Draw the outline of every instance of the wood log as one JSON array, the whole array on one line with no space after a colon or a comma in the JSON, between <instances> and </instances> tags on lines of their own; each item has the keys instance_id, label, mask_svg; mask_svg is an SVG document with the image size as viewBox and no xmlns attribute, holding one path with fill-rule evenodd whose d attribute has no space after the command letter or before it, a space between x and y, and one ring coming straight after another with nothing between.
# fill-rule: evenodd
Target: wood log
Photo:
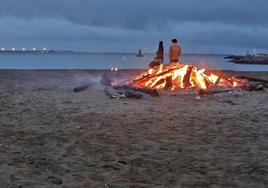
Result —
<instances>
[{"instance_id":1,"label":"wood log","mask_svg":"<svg viewBox=\"0 0 268 188\"><path fill-rule=\"evenodd\" d=\"M120 95L122 95L129 98L134 98L139 99L143 97L143 94L134 90L136 89L128 85L122 85L120 86L114 86L113 89L117 91L116 92Z\"/></svg>"},{"instance_id":2,"label":"wood log","mask_svg":"<svg viewBox=\"0 0 268 188\"><path fill-rule=\"evenodd\" d=\"M161 79L158 81L153 85L152 84L152 88L158 88L156 87L164 83L165 83L166 79L162 78L164 79Z\"/></svg>"},{"instance_id":3,"label":"wood log","mask_svg":"<svg viewBox=\"0 0 268 188\"><path fill-rule=\"evenodd\" d=\"M155 97L159 96L159 94L157 90L155 89L147 88L143 87L145 88L135 88L135 91L138 91L146 94L150 96Z\"/></svg>"},{"instance_id":4,"label":"wood log","mask_svg":"<svg viewBox=\"0 0 268 188\"><path fill-rule=\"evenodd\" d=\"M120 86L114 86L113 88L116 90L131 90L139 92L155 97L155 96L159 96L159 94L157 90L156 89L146 88L147 87L141 88L133 87L130 85L122 85Z\"/></svg>"},{"instance_id":5,"label":"wood log","mask_svg":"<svg viewBox=\"0 0 268 188\"><path fill-rule=\"evenodd\" d=\"M166 90L171 89L173 84L172 81L172 76L170 76L166 78L166 82L165 87Z\"/></svg>"},{"instance_id":6,"label":"wood log","mask_svg":"<svg viewBox=\"0 0 268 188\"><path fill-rule=\"evenodd\" d=\"M194 66L188 66L187 71L183 79L183 82L184 88L189 88L191 86L190 79L191 74L193 67Z\"/></svg>"},{"instance_id":7,"label":"wood log","mask_svg":"<svg viewBox=\"0 0 268 188\"><path fill-rule=\"evenodd\" d=\"M169 74L168 73L173 71L176 70L181 69L177 67L178 68L172 68L162 72L158 74L152 74L154 75L150 74L147 74L143 76L140 78L134 80L134 82L136 82L142 80L146 78L151 78L161 76L165 74Z\"/></svg>"},{"instance_id":8,"label":"wood log","mask_svg":"<svg viewBox=\"0 0 268 188\"><path fill-rule=\"evenodd\" d=\"M113 98L126 98L126 96L125 95L121 95L115 90L111 88L106 88L105 87L104 92L108 97Z\"/></svg>"},{"instance_id":9,"label":"wood log","mask_svg":"<svg viewBox=\"0 0 268 188\"><path fill-rule=\"evenodd\" d=\"M77 87L73 89L74 92L78 92L83 91L94 85L95 85L95 83L91 83L89 84Z\"/></svg>"},{"instance_id":10,"label":"wood log","mask_svg":"<svg viewBox=\"0 0 268 188\"><path fill-rule=\"evenodd\" d=\"M217 89L213 89L209 88L211 89L204 89L206 90L200 89L199 91L199 95L211 95L215 94L220 93L232 92L232 89L226 89L224 90L220 89L222 90Z\"/></svg>"},{"instance_id":11,"label":"wood log","mask_svg":"<svg viewBox=\"0 0 268 188\"><path fill-rule=\"evenodd\" d=\"M264 89L264 86L261 84L253 83L252 83L245 85L241 86L241 89L248 91L260 91Z\"/></svg>"},{"instance_id":12,"label":"wood log","mask_svg":"<svg viewBox=\"0 0 268 188\"><path fill-rule=\"evenodd\" d=\"M143 96L144 95L139 92L136 92L132 90L118 90L117 92L122 95L126 96L128 98L132 98L141 99Z\"/></svg>"},{"instance_id":13,"label":"wood log","mask_svg":"<svg viewBox=\"0 0 268 188\"><path fill-rule=\"evenodd\" d=\"M245 79L249 81L257 82L266 83L268 84L268 80L261 79L257 78L255 78L244 76L238 76L237 78L241 79Z\"/></svg>"}]
</instances>

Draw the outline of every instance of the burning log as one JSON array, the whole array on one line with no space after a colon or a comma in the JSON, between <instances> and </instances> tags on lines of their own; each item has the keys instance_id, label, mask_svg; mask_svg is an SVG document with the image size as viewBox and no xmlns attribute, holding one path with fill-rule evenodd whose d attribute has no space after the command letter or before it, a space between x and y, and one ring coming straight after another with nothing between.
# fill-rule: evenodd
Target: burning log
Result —
<instances>
[{"instance_id":1,"label":"burning log","mask_svg":"<svg viewBox=\"0 0 268 188\"><path fill-rule=\"evenodd\" d=\"M139 76L139 77L134 80L134 82L135 82L146 79L147 78L151 78L161 76L172 72L173 71L179 69L177 68L170 68L164 71L157 71L157 73L155 74L145 73ZM159 68L164 65L162 64L159 66ZM149 69L152 70L154 69Z\"/></svg>"},{"instance_id":2,"label":"burning log","mask_svg":"<svg viewBox=\"0 0 268 188\"><path fill-rule=\"evenodd\" d=\"M151 86L154 88L157 88L162 86L165 85L166 85L166 79L164 78L162 79L161 79Z\"/></svg>"},{"instance_id":3,"label":"burning log","mask_svg":"<svg viewBox=\"0 0 268 188\"><path fill-rule=\"evenodd\" d=\"M233 88L242 86L248 84L248 80L231 77L225 78L226 77L216 75L211 73L207 74L204 69L199 69L192 65L185 65L176 63L166 65L162 64L159 66L148 70L143 73L137 77L134 81L133 85L138 88L147 87L145 88L162 89L190 89L188 88L196 87L202 90L205 90L215 86Z\"/></svg>"},{"instance_id":4,"label":"burning log","mask_svg":"<svg viewBox=\"0 0 268 188\"><path fill-rule=\"evenodd\" d=\"M166 91L168 89L171 89L173 84L172 81L172 77L170 76L166 78L165 87Z\"/></svg>"},{"instance_id":5,"label":"burning log","mask_svg":"<svg viewBox=\"0 0 268 188\"><path fill-rule=\"evenodd\" d=\"M183 78L183 87L185 88L189 88L191 86L190 79L191 74L193 69L193 66L189 66L187 69L187 71L184 77Z\"/></svg>"}]
</instances>

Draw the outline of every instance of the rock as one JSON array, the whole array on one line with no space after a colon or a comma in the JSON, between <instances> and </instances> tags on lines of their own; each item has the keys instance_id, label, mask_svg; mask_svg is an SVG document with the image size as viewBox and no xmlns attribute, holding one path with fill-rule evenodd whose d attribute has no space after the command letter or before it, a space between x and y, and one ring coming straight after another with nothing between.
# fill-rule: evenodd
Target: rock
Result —
<instances>
[{"instance_id":1,"label":"rock","mask_svg":"<svg viewBox=\"0 0 268 188\"><path fill-rule=\"evenodd\" d=\"M48 179L49 182L53 184L60 185L63 183L62 179L58 177L53 176L49 176Z\"/></svg>"}]
</instances>

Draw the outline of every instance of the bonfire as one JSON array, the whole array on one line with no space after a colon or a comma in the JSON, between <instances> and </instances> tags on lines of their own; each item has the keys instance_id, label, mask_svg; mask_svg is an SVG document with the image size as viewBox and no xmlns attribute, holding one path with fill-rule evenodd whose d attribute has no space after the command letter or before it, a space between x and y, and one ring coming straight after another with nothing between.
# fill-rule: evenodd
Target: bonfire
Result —
<instances>
[{"instance_id":1,"label":"bonfire","mask_svg":"<svg viewBox=\"0 0 268 188\"><path fill-rule=\"evenodd\" d=\"M179 63L172 63L170 64L162 64L153 68L149 69L138 75L135 79L131 81L119 80L115 80L111 79L105 74L103 75L101 83L106 86L111 86L104 89L105 94L111 98L141 98L145 95L153 96L159 96L159 90L174 90L181 89L188 90L192 88L196 88L199 92L197 93L193 90L197 95L204 95L220 93L225 92L231 92L237 88L249 91L256 91L263 90L265 85L268 81L266 80L252 78L239 76L240 77L218 75L205 70L206 69L199 69L193 65L187 65Z\"/></svg>"},{"instance_id":2,"label":"bonfire","mask_svg":"<svg viewBox=\"0 0 268 188\"><path fill-rule=\"evenodd\" d=\"M141 88L145 87L159 90L162 89L168 89L172 90L179 89L187 89L196 87L201 90L205 90L211 87L216 87L214 86L223 87L239 87L247 84L248 81L245 79L238 79L234 77L225 77L221 76L211 73L206 73L206 69L199 69L192 65L186 65L178 63L172 63L170 64L162 64L159 66L149 69L136 77L133 84L136 87Z\"/></svg>"}]
</instances>

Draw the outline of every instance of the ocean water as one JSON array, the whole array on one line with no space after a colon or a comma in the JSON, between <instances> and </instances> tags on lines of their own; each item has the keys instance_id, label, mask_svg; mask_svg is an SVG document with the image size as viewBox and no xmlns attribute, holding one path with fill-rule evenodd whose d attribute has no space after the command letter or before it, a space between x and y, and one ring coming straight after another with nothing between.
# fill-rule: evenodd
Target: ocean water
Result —
<instances>
[{"instance_id":1,"label":"ocean water","mask_svg":"<svg viewBox=\"0 0 268 188\"><path fill-rule=\"evenodd\" d=\"M147 54L143 57L136 57L136 54L104 53L49 53L45 54L31 53L8 53L0 52L0 69L109 69L113 67L116 67L120 69L142 69L147 68L149 63L152 61L154 54ZM229 62L224 59L224 55L217 55L183 54L181 58L181 63L187 64L191 64L195 65L200 68L223 70L248 71L268 71L268 65L240 65ZM166 62L168 59L167 54L165 58Z\"/></svg>"}]
</instances>

